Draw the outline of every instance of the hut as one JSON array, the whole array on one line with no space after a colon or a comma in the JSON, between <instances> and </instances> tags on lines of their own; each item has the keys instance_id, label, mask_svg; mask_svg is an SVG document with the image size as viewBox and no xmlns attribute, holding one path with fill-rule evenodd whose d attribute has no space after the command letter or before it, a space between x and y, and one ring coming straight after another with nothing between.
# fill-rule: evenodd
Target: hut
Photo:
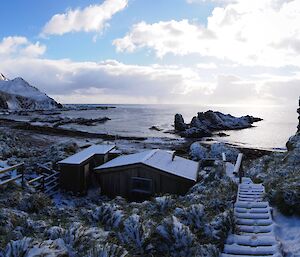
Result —
<instances>
[{"instance_id":1,"label":"hut","mask_svg":"<svg viewBox=\"0 0 300 257\"><path fill-rule=\"evenodd\" d=\"M104 163L110 159L111 159L110 152L113 151L113 156L117 153L114 153L115 147L114 145L93 145L59 162L58 163L60 167L60 185L61 189L75 193L82 194L86 193L91 181L93 168Z\"/></svg>"},{"instance_id":2,"label":"hut","mask_svg":"<svg viewBox=\"0 0 300 257\"><path fill-rule=\"evenodd\" d=\"M144 199L159 193L184 194L196 183L198 172L198 163L178 156L175 156L173 152L156 149L128 155L120 156L94 169L100 186L102 194L112 197L121 196L131 200L135 200Z\"/></svg>"}]
</instances>

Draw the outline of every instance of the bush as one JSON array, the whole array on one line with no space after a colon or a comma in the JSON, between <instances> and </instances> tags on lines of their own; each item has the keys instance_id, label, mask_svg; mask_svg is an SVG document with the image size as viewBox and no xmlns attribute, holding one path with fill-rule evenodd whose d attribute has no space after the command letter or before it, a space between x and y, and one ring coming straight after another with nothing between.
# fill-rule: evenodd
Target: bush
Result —
<instances>
[{"instance_id":1,"label":"bush","mask_svg":"<svg viewBox=\"0 0 300 257\"><path fill-rule=\"evenodd\" d=\"M115 204L103 203L99 208L98 206L92 214L92 219L103 224L106 229L117 228L122 220L124 215L122 210L120 210L118 206Z\"/></svg>"},{"instance_id":2,"label":"bush","mask_svg":"<svg viewBox=\"0 0 300 257\"><path fill-rule=\"evenodd\" d=\"M178 219L174 216L164 219L163 223L157 227L157 231L156 231L160 238L157 242L161 245L157 245L157 250L160 250L161 253L164 254L168 253L168 255L176 257L186 256L187 257L191 256L195 256L195 243L196 243L194 234L190 231L189 227L186 226L178 221Z\"/></svg>"},{"instance_id":3,"label":"bush","mask_svg":"<svg viewBox=\"0 0 300 257\"><path fill-rule=\"evenodd\" d=\"M39 213L46 207L50 206L52 203L51 201L45 194L41 193L34 193L36 194L32 194L28 195L22 199L19 205L19 208L24 211L31 213Z\"/></svg>"},{"instance_id":4,"label":"bush","mask_svg":"<svg viewBox=\"0 0 300 257\"><path fill-rule=\"evenodd\" d=\"M127 254L128 253L123 247L113 244L106 243L105 245L102 245L95 248L91 250L87 256L88 257L125 257Z\"/></svg>"}]
</instances>

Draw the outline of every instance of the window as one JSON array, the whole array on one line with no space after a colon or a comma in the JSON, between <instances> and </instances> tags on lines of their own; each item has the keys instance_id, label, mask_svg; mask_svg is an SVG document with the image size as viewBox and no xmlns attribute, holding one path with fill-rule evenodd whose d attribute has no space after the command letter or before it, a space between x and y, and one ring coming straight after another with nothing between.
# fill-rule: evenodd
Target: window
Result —
<instances>
[{"instance_id":1,"label":"window","mask_svg":"<svg viewBox=\"0 0 300 257\"><path fill-rule=\"evenodd\" d=\"M139 177L132 177L131 180L131 192L135 193L139 193L152 194L152 179L148 179Z\"/></svg>"}]
</instances>

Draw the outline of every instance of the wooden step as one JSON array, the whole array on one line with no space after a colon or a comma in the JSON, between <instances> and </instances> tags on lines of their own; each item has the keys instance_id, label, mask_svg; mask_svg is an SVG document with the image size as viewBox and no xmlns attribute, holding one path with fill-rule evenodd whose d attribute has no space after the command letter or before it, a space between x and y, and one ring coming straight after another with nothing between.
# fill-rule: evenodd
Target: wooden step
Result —
<instances>
[{"instance_id":1,"label":"wooden step","mask_svg":"<svg viewBox=\"0 0 300 257\"><path fill-rule=\"evenodd\" d=\"M224 249L224 253L234 254L250 255L262 256L269 255L273 255L279 252L279 248L277 245L265 246L260 246L256 247L248 246L237 244L231 244L229 245L225 244Z\"/></svg>"},{"instance_id":2,"label":"wooden step","mask_svg":"<svg viewBox=\"0 0 300 257\"><path fill-rule=\"evenodd\" d=\"M277 242L274 237L275 236L266 236L248 235L230 235L227 240L226 243L227 244L237 244L242 245L255 247L260 246L269 246L276 245L277 243Z\"/></svg>"}]
</instances>

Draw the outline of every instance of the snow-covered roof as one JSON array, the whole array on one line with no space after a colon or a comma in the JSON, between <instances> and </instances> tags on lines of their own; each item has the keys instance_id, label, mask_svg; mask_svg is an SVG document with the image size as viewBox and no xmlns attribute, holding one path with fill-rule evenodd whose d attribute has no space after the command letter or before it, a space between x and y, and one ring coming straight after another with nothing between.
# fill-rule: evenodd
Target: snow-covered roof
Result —
<instances>
[{"instance_id":1,"label":"snow-covered roof","mask_svg":"<svg viewBox=\"0 0 300 257\"><path fill-rule=\"evenodd\" d=\"M197 180L198 163L178 156L175 156L174 160L172 160L173 152L162 150L157 149L153 150L150 150L139 153L121 156L114 159L100 166L95 168L95 171L100 171L106 169L124 166L136 164L143 164L160 170L171 174L195 181Z\"/></svg>"},{"instance_id":2,"label":"snow-covered roof","mask_svg":"<svg viewBox=\"0 0 300 257\"><path fill-rule=\"evenodd\" d=\"M57 163L62 164L80 164L91 157L96 154L105 154L109 152L116 147L113 145L92 145L84 150L73 155Z\"/></svg>"}]
</instances>

